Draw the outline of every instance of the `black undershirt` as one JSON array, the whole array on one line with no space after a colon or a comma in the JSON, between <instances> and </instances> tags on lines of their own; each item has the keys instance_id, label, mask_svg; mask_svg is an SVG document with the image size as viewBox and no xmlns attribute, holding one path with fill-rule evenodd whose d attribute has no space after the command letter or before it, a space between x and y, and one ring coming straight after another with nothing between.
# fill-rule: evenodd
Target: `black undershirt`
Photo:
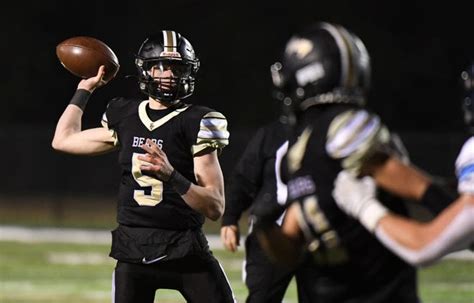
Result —
<instances>
[{"instance_id":1,"label":"black undershirt","mask_svg":"<svg viewBox=\"0 0 474 303\"><path fill-rule=\"evenodd\" d=\"M146 109L147 114L151 121L156 121L162 118L168 114L172 112L176 109L175 107L171 107L164 109L151 109L149 104L147 104Z\"/></svg>"}]
</instances>

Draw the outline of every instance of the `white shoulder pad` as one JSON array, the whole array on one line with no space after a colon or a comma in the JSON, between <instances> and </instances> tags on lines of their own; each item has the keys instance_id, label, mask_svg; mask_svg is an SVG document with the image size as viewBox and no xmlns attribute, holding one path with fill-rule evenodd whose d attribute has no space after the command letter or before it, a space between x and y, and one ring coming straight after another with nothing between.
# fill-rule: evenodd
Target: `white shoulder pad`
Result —
<instances>
[{"instance_id":1,"label":"white shoulder pad","mask_svg":"<svg viewBox=\"0 0 474 303\"><path fill-rule=\"evenodd\" d=\"M224 115L219 112L209 112L203 116L200 122L200 129L197 136L196 144L192 146L192 151L194 155L198 153L207 148L211 148L220 150L221 149L229 144L229 137L230 135L227 129L227 121Z\"/></svg>"}]
</instances>

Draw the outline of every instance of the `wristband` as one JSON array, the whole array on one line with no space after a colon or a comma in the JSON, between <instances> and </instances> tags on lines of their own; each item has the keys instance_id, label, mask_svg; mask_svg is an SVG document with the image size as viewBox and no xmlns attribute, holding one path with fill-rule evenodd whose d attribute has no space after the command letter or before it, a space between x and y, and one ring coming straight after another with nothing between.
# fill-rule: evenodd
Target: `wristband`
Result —
<instances>
[{"instance_id":1,"label":"wristband","mask_svg":"<svg viewBox=\"0 0 474 303\"><path fill-rule=\"evenodd\" d=\"M71 100L69 104L72 104L78 106L83 112L85 108L91 95L91 92L85 89L77 89Z\"/></svg>"},{"instance_id":2,"label":"wristband","mask_svg":"<svg viewBox=\"0 0 474 303\"><path fill-rule=\"evenodd\" d=\"M435 183L431 183L426 190L421 199L420 202L432 212L436 215L443 211L448 205L456 199L456 196L448 191L445 187Z\"/></svg>"},{"instance_id":3,"label":"wristband","mask_svg":"<svg viewBox=\"0 0 474 303\"><path fill-rule=\"evenodd\" d=\"M178 194L182 195L186 194L189 189L191 185L191 182L186 178L180 174L177 170L173 170L168 181L173 187Z\"/></svg>"}]
</instances>

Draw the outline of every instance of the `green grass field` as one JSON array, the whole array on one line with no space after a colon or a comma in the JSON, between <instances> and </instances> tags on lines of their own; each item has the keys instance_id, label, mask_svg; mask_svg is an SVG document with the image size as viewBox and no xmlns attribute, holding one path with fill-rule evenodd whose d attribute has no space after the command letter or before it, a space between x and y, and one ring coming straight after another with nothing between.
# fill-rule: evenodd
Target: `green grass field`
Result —
<instances>
[{"instance_id":1,"label":"green grass field","mask_svg":"<svg viewBox=\"0 0 474 303\"><path fill-rule=\"evenodd\" d=\"M44 243L39 244L11 242L0 242L0 302L5 303L60 303L77 303L81 302L101 303L110 302L111 276L115 262L108 257L109 247L105 245L95 245ZM437 265L420 271L420 294L424 303L474 303L474 261L444 260ZM241 264L243 253L232 254L221 250L213 251L223 265L239 302L244 302L247 291L241 279ZM180 294L174 291L166 290L158 290L156 301L167 303L184 301ZM291 284L285 298L286 303L296 302L295 284Z\"/></svg>"}]
</instances>

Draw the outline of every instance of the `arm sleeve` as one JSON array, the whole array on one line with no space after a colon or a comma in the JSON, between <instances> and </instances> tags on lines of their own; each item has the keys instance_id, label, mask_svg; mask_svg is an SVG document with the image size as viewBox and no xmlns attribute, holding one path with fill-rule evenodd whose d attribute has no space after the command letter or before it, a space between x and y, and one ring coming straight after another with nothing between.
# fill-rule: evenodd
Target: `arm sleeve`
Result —
<instances>
[{"instance_id":1,"label":"arm sleeve","mask_svg":"<svg viewBox=\"0 0 474 303\"><path fill-rule=\"evenodd\" d=\"M410 249L403 246L393 239L383 229L380 225L376 228L375 233L376 237L389 249L403 259L409 263L416 266L425 266L433 263L448 253L468 248L474 243L474 206L466 206L458 214L442 232L442 233L427 245L418 250Z\"/></svg>"},{"instance_id":2,"label":"arm sleeve","mask_svg":"<svg viewBox=\"0 0 474 303\"><path fill-rule=\"evenodd\" d=\"M249 208L256 197L262 184L264 161L264 156L262 152L262 145L264 144L265 132L262 127L250 140L245 150L234 169L231 176L226 189L226 206L222 221L222 225L237 225L242 213Z\"/></svg>"}]
</instances>

